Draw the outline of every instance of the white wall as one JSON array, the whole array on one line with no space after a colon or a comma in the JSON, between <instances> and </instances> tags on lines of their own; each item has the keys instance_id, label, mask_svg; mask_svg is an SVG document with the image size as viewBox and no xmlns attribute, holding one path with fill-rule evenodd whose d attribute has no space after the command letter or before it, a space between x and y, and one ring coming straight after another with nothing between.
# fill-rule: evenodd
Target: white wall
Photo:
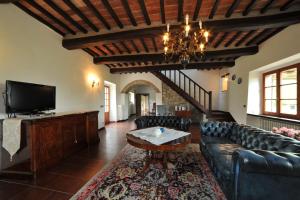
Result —
<instances>
[{"instance_id":1,"label":"white wall","mask_svg":"<svg viewBox=\"0 0 300 200\"><path fill-rule=\"evenodd\" d=\"M10 4L0 5L0 84L2 91L6 80L12 80L30 82L56 86L57 91L56 103L57 107L56 112L86 110L99 110L99 124L103 127L104 117L104 108L100 108L100 105L104 105L104 80L108 80L116 83L120 75L112 75L105 66L94 65L92 61L92 57L81 50L70 51L63 48L61 43L62 37L16 7ZM90 74L96 77L100 80L100 86L92 88L89 79ZM0 103L0 113L5 113L2 97Z\"/></svg>"},{"instance_id":2,"label":"white wall","mask_svg":"<svg viewBox=\"0 0 300 200\"><path fill-rule=\"evenodd\" d=\"M220 88L219 86L220 74L220 70L183 70L183 72L207 91L212 91L212 108L215 109L219 110L220 109L219 100L219 92Z\"/></svg>"},{"instance_id":3,"label":"white wall","mask_svg":"<svg viewBox=\"0 0 300 200\"><path fill-rule=\"evenodd\" d=\"M291 56L298 54L300 51L300 42L299 38L300 32L300 24L296 24L285 29L268 40L260 45L258 53L254 55L242 57L236 60L236 65L232 68L228 69L231 75L235 74L243 79L243 83L239 85L235 82L229 82L229 100L228 104L229 110L233 116L238 122L242 123L246 123L246 116L247 108L242 105L247 105L248 95L248 88L249 72L254 70L265 66L279 61ZM288 65L288 63L282 62L281 65L282 67Z\"/></svg>"}]
</instances>

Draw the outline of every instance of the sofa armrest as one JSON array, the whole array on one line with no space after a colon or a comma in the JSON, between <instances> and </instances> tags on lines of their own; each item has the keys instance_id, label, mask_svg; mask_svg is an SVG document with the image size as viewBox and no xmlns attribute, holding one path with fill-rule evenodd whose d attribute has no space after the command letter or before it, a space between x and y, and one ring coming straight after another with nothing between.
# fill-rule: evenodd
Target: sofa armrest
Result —
<instances>
[{"instance_id":1,"label":"sofa armrest","mask_svg":"<svg viewBox=\"0 0 300 200\"><path fill-rule=\"evenodd\" d=\"M181 118L181 121L179 129L183 131L188 131L190 127L192 122L190 118Z\"/></svg>"},{"instance_id":2,"label":"sofa armrest","mask_svg":"<svg viewBox=\"0 0 300 200\"><path fill-rule=\"evenodd\" d=\"M239 150L233 153L233 163L239 165L239 170L248 172L252 172L268 174L275 174L287 176L300 176L300 153L294 153L276 152L260 150Z\"/></svg>"},{"instance_id":3,"label":"sofa armrest","mask_svg":"<svg viewBox=\"0 0 300 200\"><path fill-rule=\"evenodd\" d=\"M139 129L146 128L147 126L147 119L143 117L139 117L141 118L137 118L135 121L135 125L136 123L137 129Z\"/></svg>"},{"instance_id":4,"label":"sofa armrest","mask_svg":"<svg viewBox=\"0 0 300 200\"><path fill-rule=\"evenodd\" d=\"M232 167L234 192L234 199L237 200L260 199L270 199L274 200L287 199L299 199L300 193L298 186L300 183L300 154L294 153L275 152L259 150L237 150L232 154L233 163Z\"/></svg>"}]
</instances>

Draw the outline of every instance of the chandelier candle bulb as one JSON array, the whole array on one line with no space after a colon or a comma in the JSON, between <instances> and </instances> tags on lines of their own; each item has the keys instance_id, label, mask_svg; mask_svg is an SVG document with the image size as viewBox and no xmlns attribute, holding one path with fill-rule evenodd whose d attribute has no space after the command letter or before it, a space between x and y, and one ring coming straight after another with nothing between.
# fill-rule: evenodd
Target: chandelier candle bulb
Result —
<instances>
[{"instance_id":1,"label":"chandelier candle bulb","mask_svg":"<svg viewBox=\"0 0 300 200\"><path fill-rule=\"evenodd\" d=\"M188 13L187 15L186 13L186 25L188 25L189 17Z\"/></svg>"},{"instance_id":2,"label":"chandelier candle bulb","mask_svg":"<svg viewBox=\"0 0 300 200\"><path fill-rule=\"evenodd\" d=\"M209 33L210 32L206 31L205 30L204 35L206 42L208 42L208 39Z\"/></svg>"},{"instance_id":3,"label":"chandelier candle bulb","mask_svg":"<svg viewBox=\"0 0 300 200\"><path fill-rule=\"evenodd\" d=\"M202 21L200 19L199 23L200 31L202 28Z\"/></svg>"},{"instance_id":4,"label":"chandelier candle bulb","mask_svg":"<svg viewBox=\"0 0 300 200\"><path fill-rule=\"evenodd\" d=\"M190 28L189 24L188 26L187 24L185 27L185 36L188 37L189 32Z\"/></svg>"},{"instance_id":5,"label":"chandelier candle bulb","mask_svg":"<svg viewBox=\"0 0 300 200\"><path fill-rule=\"evenodd\" d=\"M169 32L169 30L170 24L168 22L167 27L167 32Z\"/></svg>"},{"instance_id":6,"label":"chandelier candle bulb","mask_svg":"<svg viewBox=\"0 0 300 200\"><path fill-rule=\"evenodd\" d=\"M205 47L203 43L201 43L200 46L200 51L203 52L204 48Z\"/></svg>"}]
</instances>

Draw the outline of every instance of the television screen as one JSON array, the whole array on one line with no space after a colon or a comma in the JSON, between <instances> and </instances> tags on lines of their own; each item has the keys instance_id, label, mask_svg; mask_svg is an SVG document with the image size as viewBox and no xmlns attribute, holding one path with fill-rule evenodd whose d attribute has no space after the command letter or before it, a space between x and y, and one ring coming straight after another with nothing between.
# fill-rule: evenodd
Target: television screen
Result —
<instances>
[{"instance_id":1,"label":"television screen","mask_svg":"<svg viewBox=\"0 0 300 200\"><path fill-rule=\"evenodd\" d=\"M6 113L34 113L36 112L55 109L56 89L54 86L50 86L28 83L13 81L8 80L6 83Z\"/></svg>"}]
</instances>

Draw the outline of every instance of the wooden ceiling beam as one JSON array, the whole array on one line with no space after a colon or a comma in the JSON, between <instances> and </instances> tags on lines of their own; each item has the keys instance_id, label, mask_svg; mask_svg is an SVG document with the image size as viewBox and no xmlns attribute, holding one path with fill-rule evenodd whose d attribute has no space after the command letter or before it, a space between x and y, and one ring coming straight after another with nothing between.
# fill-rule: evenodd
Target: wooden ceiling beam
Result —
<instances>
[{"instance_id":1,"label":"wooden ceiling beam","mask_svg":"<svg viewBox=\"0 0 300 200\"><path fill-rule=\"evenodd\" d=\"M16 6L37 20L42 23L49 27L57 33L63 36L65 35L65 33L47 21L45 20L41 17L30 10L19 2L14 2L15 7Z\"/></svg>"},{"instance_id":2,"label":"wooden ceiling beam","mask_svg":"<svg viewBox=\"0 0 300 200\"><path fill-rule=\"evenodd\" d=\"M235 62L233 61L223 61L221 62L204 62L190 63L184 68L182 64L171 64L157 65L153 65L134 67L129 67L115 68L110 70L111 73L122 73L143 72L149 72L167 70L173 70L178 69L176 70L189 69L201 69L208 68L208 69L216 67L231 67L235 65Z\"/></svg>"},{"instance_id":3,"label":"wooden ceiling beam","mask_svg":"<svg viewBox=\"0 0 300 200\"><path fill-rule=\"evenodd\" d=\"M109 48L106 44L101 45L107 50L110 54L115 55L115 52Z\"/></svg>"},{"instance_id":4,"label":"wooden ceiling beam","mask_svg":"<svg viewBox=\"0 0 300 200\"><path fill-rule=\"evenodd\" d=\"M128 3L128 0L123 0L121 1L124 8L127 14L127 15L131 22L133 26L137 26L137 23L133 15L130 7Z\"/></svg>"},{"instance_id":5,"label":"wooden ceiling beam","mask_svg":"<svg viewBox=\"0 0 300 200\"><path fill-rule=\"evenodd\" d=\"M99 30L86 16L82 13L80 9L75 6L70 0L63 0L65 4L79 16L93 31L98 32Z\"/></svg>"},{"instance_id":6,"label":"wooden ceiling beam","mask_svg":"<svg viewBox=\"0 0 300 200\"><path fill-rule=\"evenodd\" d=\"M124 62L130 62L130 61L134 62L141 61L139 62L148 61L164 61L165 59L163 52L152 52L150 53L130 54L125 55L125 54L121 55L107 56L103 56L94 58L94 63L97 64L107 63ZM205 58L214 58L225 57L232 56L230 57L237 56L252 55L258 52L258 47L256 46L248 46L250 47L231 48L208 50L205 53Z\"/></svg>"},{"instance_id":7,"label":"wooden ceiling beam","mask_svg":"<svg viewBox=\"0 0 300 200\"><path fill-rule=\"evenodd\" d=\"M267 13L266 12L275 1L276 0L269 0L265 5L260 11L261 14Z\"/></svg>"},{"instance_id":8,"label":"wooden ceiling beam","mask_svg":"<svg viewBox=\"0 0 300 200\"><path fill-rule=\"evenodd\" d=\"M140 40L143 46L145 51L148 52L149 52L149 50L146 43L145 44L144 38L140 38Z\"/></svg>"},{"instance_id":9,"label":"wooden ceiling beam","mask_svg":"<svg viewBox=\"0 0 300 200\"><path fill-rule=\"evenodd\" d=\"M94 47L104 55L107 56L105 55L109 55L99 47L97 46Z\"/></svg>"},{"instance_id":10,"label":"wooden ceiling beam","mask_svg":"<svg viewBox=\"0 0 300 200\"><path fill-rule=\"evenodd\" d=\"M160 0L160 9L161 23L164 24L166 23L165 16L164 1L165 0Z\"/></svg>"},{"instance_id":11,"label":"wooden ceiling beam","mask_svg":"<svg viewBox=\"0 0 300 200\"><path fill-rule=\"evenodd\" d=\"M69 32L74 35L75 33L75 31L73 30L68 26L64 23L58 19L44 8L36 2L34 1L28 1L29 4L37 10L42 13L54 22L58 24L61 27Z\"/></svg>"},{"instance_id":12,"label":"wooden ceiling beam","mask_svg":"<svg viewBox=\"0 0 300 200\"><path fill-rule=\"evenodd\" d=\"M83 0L85 4L86 4L89 9L91 9L94 14L103 25L109 30L111 29L110 25L108 23L105 19L96 8L92 3L92 2L89 1L91 0Z\"/></svg>"},{"instance_id":13,"label":"wooden ceiling beam","mask_svg":"<svg viewBox=\"0 0 300 200\"><path fill-rule=\"evenodd\" d=\"M116 48L119 53L119 54L123 54L123 51L119 48L120 47L116 45L118 44L112 43L112 47L113 45L115 49Z\"/></svg>"},{"instance_id":14,"label":"wooden ceiling beam","mask_svg":"<svg viewBox=\"0 0 300 200\"><path fill-rule=\"evenodd\" d=\"M75 27L80 31L84 33L87 33L88 31L78 23L63 10L52 0L45 0L46 3L54 10L59 14L66 20L68 21Z\"/></svg>"},{"instance_id":15,"label":"wooden ceiling beam","mask_svg":"<svg viewBox=\"0 0 300 200\"><path fill-rule=\"evenodd\" d=\"M284 11L290 8L295 1L296 0L288 0L287 2L280 7L280 11Z\"/></svg>"},{"instance_id":16,"label":"wooden ceiling beam","mask_svg":"<svg viewBox=\"0 0 300 200\"><path fill-rule=\"evenodd\" d=\"M113 9L110 4L107 0L102 0L102 4L104 5L106 9L114 20L115 22L119 27L119 28L123 28L124 27L123 23L122 23L117 15Z\"/></svg>"},{"instance_id":17,"label":"wooden ceiling beam","mask_svg":"<svg viewBox=\"0 0 300 200\"><path fill-rule=\"evenodd\" d=\"M221 38L218 40L214 46L214 48L217 48L224 40L227 36L228 36L229 32L224 32Z\"/></svg>"},{"instance_id":18,"label":"wooden ceiling beam","mask_svg":"<svg viewBox=\"0 0 300 200\"><path fill-rule=\"evenodd\" d=\"M273 29L266 29L264 30L258 34L246 43L246 46L252 45L256 45L257 43L257 41L259 41L264 38L265 38L265 36L269 34L271 32L273 32Z\"/></svg>"},{"instance_id":19,"label":"wooden ceiling beam","mask_svg":"<svg viewBox=\"0 0 300 200\"><path fill-rule=\"evenodd\" d=\"M193 17L193 21L196 21L198 19L200 8L201 10L202 0L197 0L194 12Z\"/></svg>"},{"instance_id":20,"label":"wooden ceiling beam","mask_svg":"<svg viewBox=\"0 0 300 200\"><path fill-rule=\"evenodd\" d=\"M128 54L132 53L131 52L131 51L125 43L126 42L122 41L120 43L124 49L125 49Z\"/></svg>"},{"instance_id":21,"label":"wooden ceiling beam","mask_svg":"<svg viewBox=\"0 0 300 200\"><path fill-rule=\"evenodd\" d=\"M215 0L215 1L211 10L210 14L209 15L209 19L212 19L214 16L218 8L220 1L221 0Z\"/></svg>"},{"instance_id":22,"label":"wooden ceiling beam","mask_svg":"<svg viewBox=\"0 0 300 200\"><path fill-rule=\"evenodd\" d=\"M93 57L99 56L99 54L92 50L88 48L84 48L83 50Z\"/></svg>"},{"instance_id":23,"label":"wooden ceiling beam","mask_svg":"<svg viewBox=\"0 0 300 200\"><path fill-rule=\"evenodd\" d=\"M209 29L213 29L214 32L223 31L228 32L238 30L250 30L262 28L272 28L285 27L290 25L295 24L300 22L300 10L295 11L284 12L268 15L263 15L252 17L230 18L214 20L210 20L203 22L205 27ZM130 29L92 35L66 39L68 38L63 39L63 46L68 49L73 49L84 48L90 46L94 46L100 42L111 42L117 40L135 39L140 37L147 36L161 35L165 29L165 25L161 24L159 25L142 27L138 27ZM179 25L173 25L173 29L180 26ZM198 26L198 22L194 22L194 26Z\"/></svg>"},{"instance_id":24,"label":"wooden ceiling beam","mask_svg":"<svg viewBox=\"0 0 300 200\"><path fill-rule=\"evenodd\" d=\"M139 49L133 40L130 40L131 45L132 45L137 53L141 52L140 51Z\"/></svg>"},{"instance_id":25,"label":"wooden ceiling beam","mask_svg":"<svg viewBox=\"0 0 300 200\"><path fill-rule=\"evenodd\" d=\"M257 41L258 46L259 45L265 41L269 38L273 36L284 29L286 27L280 27L282 28L278 28L272 31L270 32L272 33L270 33L263 38L261 38L261 39Z\"/></svg>"},{"instance_id":26,"label":"wooden ceiling beam","mask_svg":"<svg viewBox=\"0 0 300 200\"><path fill-rule=\"evenodd\" d=\"M226 18L230 17L233 13L234 11L240 3L240 0L234 0L234 1L231 5L229 9L227 11L225 15Z\"/></svg>"},{"instance_id":27,"label":"wooden ceiling beam","mask_svg":"<svg viewBox=\"0 0 300 200\"><path fill-rule=\"evenodd\" d=\"M159 51L158 50L156 42L154 37L151 37L152 42L155 52Z\"/></svg>"},{"instance_id":28,"label":"wooden ceiling beam","mask_svg":"<svg viewBox=\"0 0 300 200\"><path fill-rule=\"evenodd\" d=\"M235 45L237 48L239 46L244 42L252 35L256 32L256 30L252 30L250 31L241 38Z\"/></svg>"},{"instance_id":29,"label":"wooden ceiling beam","mask_svg":"<svg viewBox=\"0 0 300 200\"><path fill-rule=\"evenodd\" d=\"M251 0L242 13L243 17L244 16L248 15L252 8L254 7L256 0Z\"/></svg>"},{"instance_id":30,"label":"wooden ceiling beam","mask_svg":"<svg viewBox=\"0 0 300 200\"><path fill-rule=\"evenodd\" d=\"M151 23L150 17L149 17L146 6L144 0L138 0L138 2L142 11L144 18L145 21L147 25L150 25Z\"/></svg>"},{"instance_id":31,"label":"wooden ceiling beam","mask_svg":"<svg viewBox=\"0 0 300 200\"><path fill-rule=\"evenodd\" d=\"M214 41L217 37L219 33L220 32L214 32L210 38L209 38L208 42L209 44L213 44Z\"/></svg>"},{"instance_id":32,"label":"wooden ceiling beam","mask_svg":"<svg viewBox=\"0 0 300 200\"><path fill-rule=\"evenodd\" d=\"M223 46L228 47L229 46L241 35L242 31L238 31L238 33L237 31L235 35L233 35L233 37Z\"/></svg>"},{"instance_id":33,"label":"wooden ceiling beam","mask_svg":"<svg viewBox=\"0 0 300 200\"><path fill-rule=\"evenodd\" d=\"M16 3L20 0L1 0L0 3L1 4L14 3Z\"/></svg>"},{"instance_id":34,"label":"wooden ceiling beam","mask_svg":"<svg viewBox=\"0 0 300 200\"><path fill-rule=\"evenodd\" d=\"M177 20L178 22L182 22L183 18L183 8L184 0L178 0L178 4L177 2L178 7L178 11Z\"/></svg>"}]
</instances>

